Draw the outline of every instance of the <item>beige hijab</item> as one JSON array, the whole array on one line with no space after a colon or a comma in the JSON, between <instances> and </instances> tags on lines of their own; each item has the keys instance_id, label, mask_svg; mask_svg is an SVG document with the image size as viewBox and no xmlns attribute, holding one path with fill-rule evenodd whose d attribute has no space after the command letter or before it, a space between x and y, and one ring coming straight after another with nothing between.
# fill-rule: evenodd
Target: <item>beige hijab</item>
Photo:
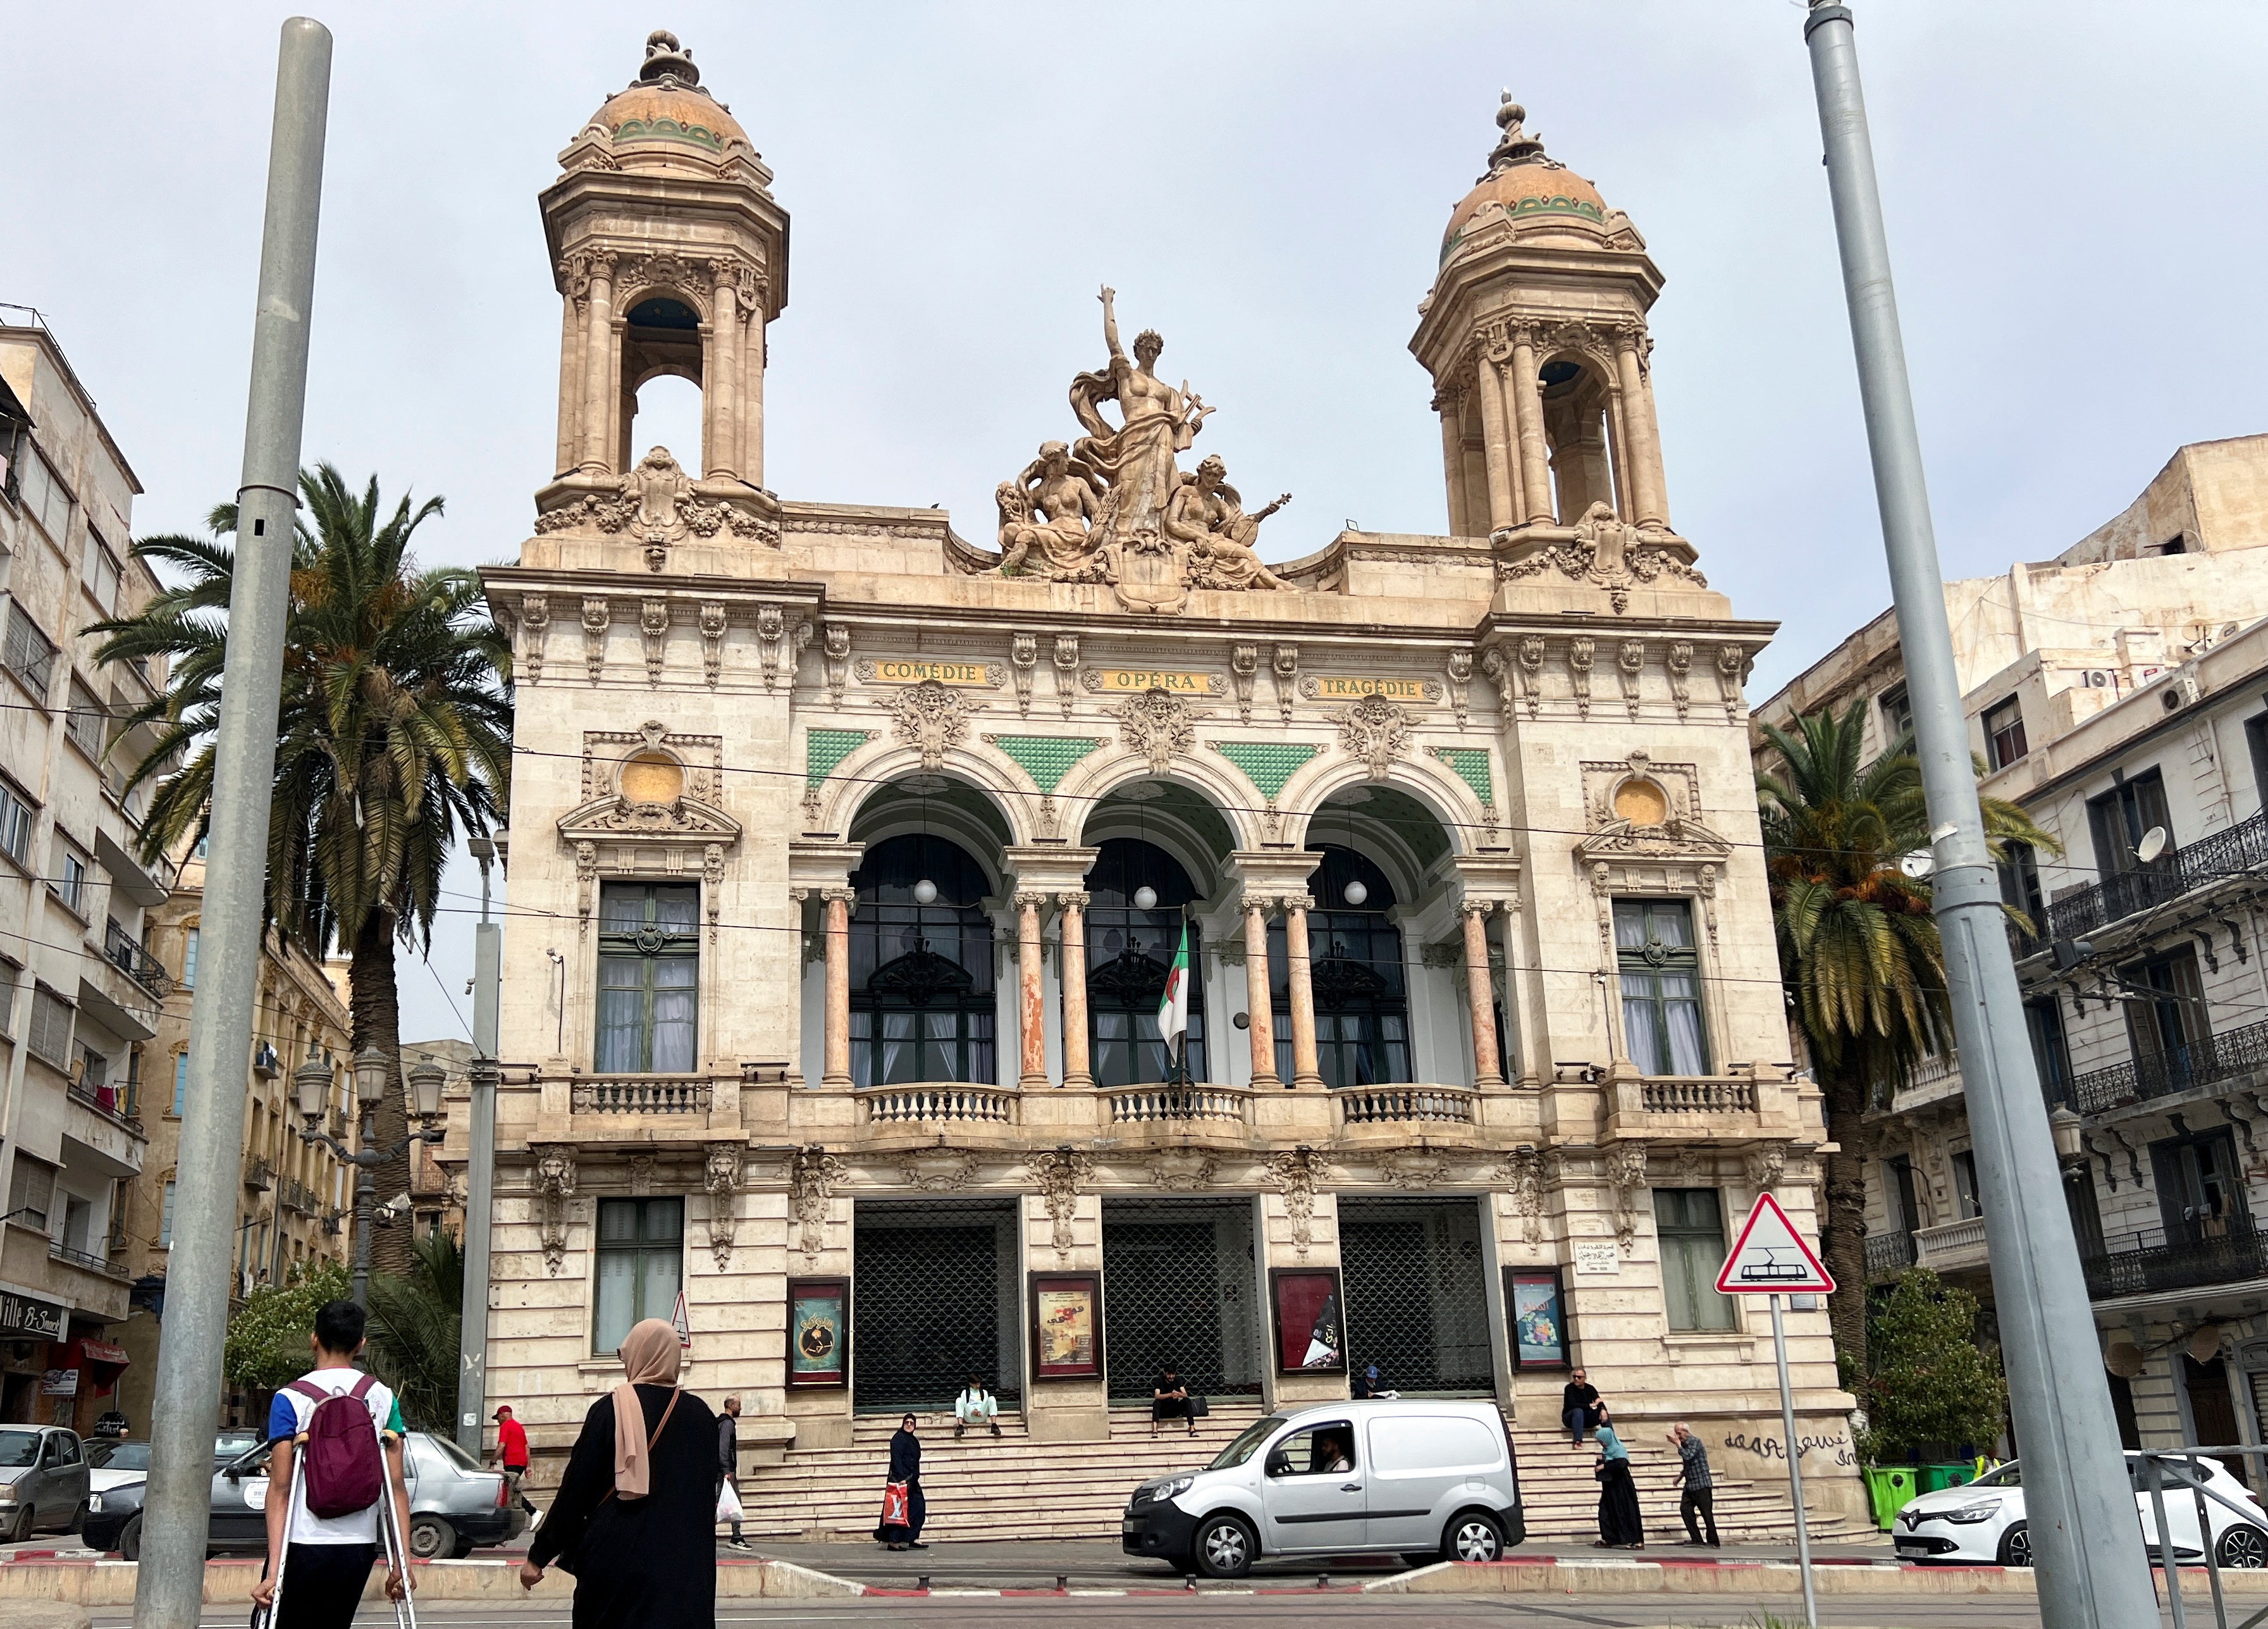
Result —
<instances>
[{"instance_id":1,"label":"beige hijab","mask_svg":"<svg viewBox=\"0 0 2268 1629\"><path fill-rule=\"evenodd\" d=\"M617 1351L624 1367L626 1378L612 1390L615 1410L615 1489L621 1499L642 1499L649 1494L651 1464L644 1410L635 1387L639 1384L677 1385L682 1351L673 1324L661 1319L646 1319L633 1326Z\"/></svg>"}]
</instances>

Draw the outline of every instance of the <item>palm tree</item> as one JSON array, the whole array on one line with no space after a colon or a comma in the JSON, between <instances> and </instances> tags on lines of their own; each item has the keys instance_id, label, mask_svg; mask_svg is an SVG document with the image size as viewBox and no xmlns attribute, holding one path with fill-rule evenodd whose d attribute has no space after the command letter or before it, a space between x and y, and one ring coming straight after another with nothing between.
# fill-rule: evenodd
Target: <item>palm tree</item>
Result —
<instances>
[{"instance_id":1,"label":"palm tree","mask_svg":"<svg viewBox=\"0 0 2268 1629\"><path fill-rule=\"evenodd\" d=\"M508 796L512 726L509 645L488 612L476 573L458 568L420 569L409 552L416 529L443 509L438 497L414 508L408 496L386 512L375 475L357 496L333 465L322 464L301 473L270 816L265 918L273 932L319 955L335 944L350 953L351 1045L400 1057L395 943L429 944L446 862L460 835L484 835L501 823ZM136 615L93 625L107 637L98 660L169 659L169 690L130 714L127 726L152 725L155 740L128 782L158 781L138 836L144 859L153 862L206 834L234 557L235 505L211 512L209 539L175 534L140 540L134 551L174 580ZM387 1229L372 1243L379 1270L405 1272L411 1257L406 1229ZM401 1140L408 1124L400 1091L389 1093L375 1116L381 1146ZM376 1171L381 1197L409 1187L407 1155Z\"/></svg>"},{"instance_id":2,"label":"palm tree","mask_svg":"<svg viewBox=\"0 0 2268 1629\"><path fill-rule=\"evenodd\" d=\"M1861 1121L1868 1107L1905 1081L1926 1054L1948 1052L1953 1043L1942 948L1927 878L1908 876L1898 862L1931 846L1922 782L1909 730L1870 763L1860 763L1867 700L1861 697L1838 718L1831 708L1796 720L1793 733L1766 724L1763 733L1783 763L1782 773L1757 777L1762 829L1782 980L1824 1098L1827 1137L1839 1150L1828 1157L1821 1236L1823 1258L1839 1286L1829 1306L1835 1343L1859 1375L1866 1372L1866 1203ZM2060 846L2014 803L1982 799L1984 828L1996 859L2013 842L2058 853Z\"/></svg>"},{"instance_id":3,"label":"palm tree","mask_svg":"<svg viewBox=\"0 0 2268 1629\"><path fill-rule=\"evenodd\" d=\"M370 1286L370 1349L373 1367L400 1400L408 1425L453 1438L459 1373L464 1260L455 1235L438 1228L411 1247L413 1264L406 1276L374 1275Z\"/></svg>"}]
</instances>

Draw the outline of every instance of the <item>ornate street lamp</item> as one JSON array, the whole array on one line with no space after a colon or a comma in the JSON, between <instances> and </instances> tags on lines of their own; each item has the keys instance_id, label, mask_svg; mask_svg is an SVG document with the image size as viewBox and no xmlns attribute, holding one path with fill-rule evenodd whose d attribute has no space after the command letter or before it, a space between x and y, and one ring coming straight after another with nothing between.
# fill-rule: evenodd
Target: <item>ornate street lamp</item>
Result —
<instances>
[{"instance_id":1,"label":"ornate street lamp","mask_svg":"<svg viewBox=\"0 0 2268 1629\"><path fill-rule=\"evenodd\" d=\"M351 1151L321 1126L333 1086L333 1072L311 1041L308 1058L292 1074L297 1108L304 1124L299 1134L306 1143L326 1146L342 1161L357 1168L354 1210L356 1229L353 1300L366 1308L372 1235L375 1225L375 1168L401 1156L414 1142L440 1142L446 1131L438 1124L446 1071L428 1058L408 1072L406 1105L422 1124L387 1150L376 1147L375 1111L387 1094L389 1078L397 1073L394 1058L374 1045L366 1045L352 1059L362 1148Z\"/></svg>"}]
</instances>

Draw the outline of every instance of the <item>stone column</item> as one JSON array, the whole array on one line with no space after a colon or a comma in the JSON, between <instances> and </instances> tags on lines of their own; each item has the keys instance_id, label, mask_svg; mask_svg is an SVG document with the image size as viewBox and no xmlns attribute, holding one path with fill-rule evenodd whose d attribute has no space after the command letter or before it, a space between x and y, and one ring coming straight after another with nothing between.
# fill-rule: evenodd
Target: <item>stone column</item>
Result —
<instances>
[{"instance_id":1,"label":"stone column","mask_svg":"<svg viewBox=\"0 0 2268 1629\"><path fill-rule=\"evenodd\" d=\"M1487 902L1469 899L1460 903L1474 1054L1474 1085L1481 1088L1500 1088L1506 1084L1498 1050L1487 938L1484 918L1491 908Z\"/></svg>"},{"instance_id":2,"label":"stone column","mask_svg":"<svg viewBox=\"0 0 2268 1629\"><path fill-rule=\"evenodd\" d=\"M1550 475L1545 439L1538 371L1530 329L1517 328L1513 330L1513 353L1508 365L1512 373L1507 382L1516 420L1525 522L1549 523L1554 519Z\"/></svg>"},{"instance_id":3,"label":"stone column","mask_svg":"<svg viewBox=\"0 0 2268 1629\"><path fill-rule=\"evenodd\" d=\"M1294 1079L1292 1084L1297 1088L1322 1088L1323 1082L1320 1073L1316 1040L1307 912L1314 904L1311 896L1301 894L1285 896L1282 902L1285 918Z\"/></svg>"},{"instance_id":4,"label":"stone column","mask_svg":"<svg viewBox=\"0 0 2268 1629\"><path fill-rule=\"evenodd\" d=\"M1652 420L1651 401L1638 364L1637 331L1624 328L1615 337L1621 423L1620 452L1628 467L1633 522L1643 527L1667 527L1667 519L1660 486L1660 453Z\"/></svg>"},{"instance_id":5,"label":"stone column","mask_svg":"<svg viewBox=\"0 0 2268 1629\"><path fill-rule=\"evenodd\" d=\"M576 467L582 450L582 401L585 373L584 331L585 317L578 300L570 295L563 299L563 324L559 387L558 432L554 472L562 475Z\"/></svg>"},{"instance_id":6,"label":"stone column","mask_svg":"<svg viewBox=\"0 0 2268 1629\"><path fill-rule=\"evenodd\" d=\"M619 343L613 320L613 255L601 253L592 257L585 313L584 349L585 373L581 411L583 424L582 469L588 475L614 474L614 402L619 392L615 380L619 371Z\"/></svg>"},{"instance_id":7,"label":"stone column","mask_svg":"<svg viewBox=\"0 0 2268 1629\"><path fill-rule=\"evenodd\" d=\"M1452 536L1477 535L1471 528L1469 498L1466 487L1463 456L1462 410L1461 402L1451 393L1445 392L1436 399L1441 422L1447 504L1447 524Z\"/></svg>"},{"instance_id":8,"label":"stone column","mask_svg":"<svg viewBox=\"0 0 2268 1629\"><path fill-rule=\"evenodd\" d=\"M1282 1083L1277 1074L1273 1032L1271 979L1268 950L1267 900L1248 894L1243 901L1248 1030L1252 1086L1256 1088L1279 1087Z\"/></svg>"},{"instance_id":9,"label":"stone column","mask_svg":"<svg viewBox=\"0 0 2268 1629\"><path fill-rule=\"evenodd\" d=\"M847 888L832 888L822 890L825 936L825 1004L822 1085L843 1089L852 1085L850 1061L850 966L849 918L856 890Z\"/></svg>"},{"instance_id":10,"label":"stone column","mask_svg":"<svg viewBox=\"0 0 2268 1629\"><path fill-rule=\"evenodd\" d=\"M705 478L738 476L738 387L740 320L737 310L733 267L729 259L718 259L713 268L710 345L703 372L704 414L703 474Z\"/></svg>"},{"instance_id":11,"label":"stone column","mask_svg":"<svg viewBox=\"0 0 2268 1629\"><path fill-rule=\"evenodd\" d=\"M1017 909L1020 978L1019 1009L1021 1052L1020 1086L1027 1090L1047 1087L1043 1021L1043 981L1039 911L1047 896L1036 892L1018 892L1013 897Z\"/></svg>"},{"instance_id":12,"label":"stone column","mask_svg":"<svg viewBox=\"0 0 2268 1629\"><path fill-rule=\"evenodd\" d=\"M1055 896L1060 912L1063 1055L1064 1087L1092 1088L1094 1082L1091 1065L1086 981L1086 948L1084 933L1084 908L1091 897L1086 891L1068 891Z\"/></svg>"},{"instance_id":13,"label":"stone column","mask_svg":"<svg viewBox=\"0 0 2268 1629\"><path fill-rule=\"evenodd\" d=\"M1506 424L1503 394L1496 365L1487 358L1485 341L1476 361L1476 387L1480 397L1487 478L1487 507L1490 531L1518 523L1514 510L1512 433Z\"/></svg>"},{"instance_id":14,"label":"stone column","mask_svg":"<svg viewBox=\"0 0 2268 1629\"><path fill-rule=\"evenodd\" d=\"M741 346L742 388L739 397L741 420L737 445L740 475L749 486L763 487L764 455L763 436L767 317L762 303L750 306L746 334Z\"/></svg>"}]
</instances>

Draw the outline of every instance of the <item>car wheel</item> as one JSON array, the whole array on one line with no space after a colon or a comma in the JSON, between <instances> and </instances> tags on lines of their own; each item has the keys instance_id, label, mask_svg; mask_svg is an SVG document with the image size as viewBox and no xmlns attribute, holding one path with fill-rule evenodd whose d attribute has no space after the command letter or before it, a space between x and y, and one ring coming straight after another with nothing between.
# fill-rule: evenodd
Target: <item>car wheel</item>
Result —
<instances>
[{"instance_id":1,"label":"car wheel","mask_svg":"<svg viewBox=\"0 0 2268 1629\"><path fill-rule=\"evenodd\" d=\"M2013 1524L2003 1533L1998 1547L1997 1559L2003 1566L2030 1567L2033 1562L2028 1522L2021 1521Z\"/></svg>"},{"instance_id":2,"label":"car wheel","mask_svg":"<svg viewBox=\"0 0 2268 1629\"><path fill-rule=\"evenodd\" d=\"M2217 1543L2217 1560L2220 1566L2235 1569L2258 1569L2268 1566L2268 1534L2246 1523L2228 1528Z\"/></svg>"},{"instance_id":3,"label":"car wheel","mask_svg":"<svg viewBox=\"0 0 2268 1629\"><path fill-rule=\"evenodd\" d=\"M1221 1579L1241 1578L1248 1574L1257 1548L1256 1538L1245 1523L1235 1516L1224 1515L1212 1517L1201 1523L1195 1536L1193 1549L1199 1570L1208 1576Z\"/></svg>"},{"instance_id":4,"label":"car wheel","mask_svg":"<svg viewBox=\"0 0 2268 1629\"><path fill-rule=\"evenodd\" d=\"M1461 1512L1447 1525L1440 1557L1440 1560L1471 1563L1491 1563L1501 1559L1504 1546L1502 1533L1495 1519L1486 1512L1476 1509Z\"/></svg>"},{"instance_id":5,"label":"car wheel","mask_svg":"<svg viewBox=\"0 0 2268 1629\"><path fill-rule=\"evenodd\" d=\"M143 1516L138 1512L125 1523L119 1537L118 1548L122 1559L126 1561L139 1563L143 1527Z\"/></svg>"},{"instance_id":6,"label":"car wheel","mask_svg":"<svg viewBox=\"0 0 2268 1629\"><path fill-rule=\"evenodd\" d=\"M408 1547L412 1559L431 1561L447 1556L456 1548L457 1536L453 1525L438 1516L423 1515L413 1517L409 1529Z\"/></svg>"}]
</instances>

